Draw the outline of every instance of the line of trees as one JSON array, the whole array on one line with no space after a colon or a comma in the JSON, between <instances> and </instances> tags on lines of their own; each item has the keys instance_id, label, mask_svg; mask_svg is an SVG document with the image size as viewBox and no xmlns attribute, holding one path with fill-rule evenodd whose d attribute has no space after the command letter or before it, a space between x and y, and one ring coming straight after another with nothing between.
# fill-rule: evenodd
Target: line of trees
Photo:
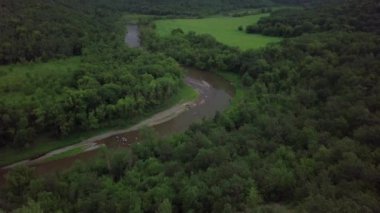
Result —
<instances>
[{"instance_id":1,"label":"line of trees","mask_svg":"<svg viewBox=\"0 0 380 213\"><path fill-rule=\"evenodd\" d=\"M261 19L257 24L253 24L246 27L246 33L258 33L271 36L292 37L298 36L307 33L311 33L331 31L347 31L345 32L359 31L380 33L379 27L380 25L379 21L380 19L379 6L375 0L370 0L358 1L351 0L347 1L338 1L338 3L332 4L327 4L323 5L323 8L311 8L300 11L300 9L286 9L273 12L269 17Z\"/></svg>"},{"instance_id":2,"label":"line of trees","mask_svg":"<svg viewBox=\"0 0 380 213\"><path fill-rule=\"evenodd\" d=\"M193 32L185 33L180 29L176 29L172 31L171 35L162 38L157 35L154 30L154 26L149 25L141 28L142 40L144 47L153 52L159 52L164 53L184 65L193 67L207 71L225 71L234 70L234 69L238 62L238 56L240 52L238 48L232 48L218 42L217 42L215 38L208 34L198 35Z\"/></svg>"},{"instance_id":3,"label":"line of trees","mask_svg":"<svg viewBox=\"0 0 380 213\"><path fill-rule=\"evenodd\" d=\"M207 0L209 1L195 0L190 1L184 0L164 0L160 1L148 0L124 0L123 2L125 10L132 12L142 13L146 14L163 15L193 16L200 16L218 13L225 11L227 11L245 8L256 8L260 7L273 5L273 1L269 0L215 0Z\"/></svg>"},{"instance_id":4,"label":"line of trees","mask_svg":"<svg viewBox=\"0 0 380 213\"><path fill-rule=\"evenodd\" d=\"M163 16L190 16L199 17L214 14L218 14L235 10L258 8L264 9L261 11L271 11L262 8L281 5L301 5L308 6L318 4L323 4L340 1L345 1L343 0L210 0L206 1L200 0L163 0L159 1L151 0L120 0L123 9L129 12L158 15ZM240 15L235 13L238 17Z\"/></svg>"}]
</instances>

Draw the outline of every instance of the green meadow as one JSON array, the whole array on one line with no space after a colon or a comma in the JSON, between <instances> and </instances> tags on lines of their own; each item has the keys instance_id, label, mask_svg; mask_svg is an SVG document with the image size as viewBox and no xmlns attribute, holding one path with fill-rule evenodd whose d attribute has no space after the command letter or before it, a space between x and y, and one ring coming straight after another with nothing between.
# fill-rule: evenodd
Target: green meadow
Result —
<instances>
[{"instance_id":1,"label":"green meadow","mask_svg":"<svg viewBox=\"0 0 380 213\"><path fill-rule=\"evenodd\" d=\"M51 90L61 85L66 84L71 81L72 76L75 69L79 68L80 64L80 57L71 57L65 59L53 60L45 63L41 62L36 63L16 64L0 66L0 92L1 96L0 99L6 98L7 95L13 99L17 97L25 98L35 92L36 88L40 88L46 90Z\"/></svg>"},{"instance_id":2,"label":"green meadow","mask_svg":"<svg viewBox=\"0 0 380 213\"><path fill-rule=\"evenodd\" d=\"M199 34L209 34L215 37L218 41L228 45L238 47L243 50L250 49L255 49L260 48L265 46L269 43L279 42L281 39L279 38L253 34L248 34L243 31L239 31L237 27L241 26L245 29L246 26L252 24L257 23L259 19L263 17L268 16L268 14L261 14L257 15L253 15L240 17L230 17L226 16L214 17L198 19L171 19L159 20L155 22L158 33L163 36L170 34L173 29L180 28L185 32L193 31Z\"/></svg>"}]
</instances>

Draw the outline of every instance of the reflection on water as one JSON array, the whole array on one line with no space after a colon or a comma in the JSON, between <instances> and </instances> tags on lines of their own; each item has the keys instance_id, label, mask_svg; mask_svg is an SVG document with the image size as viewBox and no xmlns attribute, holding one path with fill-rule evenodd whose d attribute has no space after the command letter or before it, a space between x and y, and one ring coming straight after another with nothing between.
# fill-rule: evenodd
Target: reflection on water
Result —
<instances>
[{"instance_id":1,"label":"reflection on water","mask_svg":"<svg viewBox=\"0 0 380 213\"><path fill-rule=\"evenodd\" d=\"M127 33L125 39L126 44L130 47L133 48L140 47L140 45L139 30L138 25L134 24L131 24L127 26Z\"/></svg>"}]
</instances>

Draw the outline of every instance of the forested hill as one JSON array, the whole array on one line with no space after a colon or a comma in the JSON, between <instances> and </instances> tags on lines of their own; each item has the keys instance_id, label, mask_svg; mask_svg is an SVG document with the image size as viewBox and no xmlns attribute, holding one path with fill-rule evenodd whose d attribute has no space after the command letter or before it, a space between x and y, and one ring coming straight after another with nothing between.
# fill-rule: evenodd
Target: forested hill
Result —
<instances>
[{"instance_id":1,"label":"forested hill","mask_svg":"<svg viewBox=\"0 0 380 213\"><path fill-rule=\"evenodd\" d=\"M211 14L223 11L230 10L246 8L268 6L273 4L273 2L269 0L210 0L206 1L202 0L162 0L158 1L152 0L124 0L124 8L129 11L134 12L153 14L162 15L188 15L197 16Z\"/></svg>"},{"instance_id":2,"label":"forested hill","mask_svg":"<svg viewBox=\"0 0 380 213\"><path fill-rule=\"evenodd\" d=\"M251 26L247 26L246 31L249 33L259 33L273 36L292 37L301 35L305 33L311 33L331 31L344 31L349 32L356 31L371 32L380 34L380 4L375 0L364 0L360 1L350 0L338 1L327 4L322 4L317 7L313 7L306 10L281 10L273 12L270 16L261 20L256 24L252 24Z\"/></svg>"},{"instance_id":3,"label":"forested hill","mask_svg":"<svg viewBox=\"0 0 380 213\"><path fill-rule=\"evenodd\" d=\"M4 0L0 2L0 64L41 60L45 61L52 58L81 55L84 47L89 40L88 34L94 34L99 24L93 21L97 18L106 15L110 8L118 8L117 1L92 0L88 1L56 0L47 1L41 0Z\"/></svg>"},{"instance_id":4,"label":"forested hill","mask_svg":"<svg viewBox=\"0 0 380 213\"><path fill-rule=\"evenodd\" d=\"M257 7L268 3L270 1L264 0L253 0L223 1L219 0L205 1L195 0L191 1L175 0L156 1L146 0L142 1L130 0L114 0L110 1L102 0L88 0L84 1L66 0L53 0L49 1L39 0L4 0L0 2L0 64L5 64L41 60L45 61L49 59L70 56L81 55L84 47L92 38L89 34L96 34L96 29L100 27L94 20L98 17L106 16L111 11L115 11L120 10L132 12L165 15L173 15L177 14L186 15L198 15L215 13L221 10L232 9L237 9L245 7Z\"/></svg>"},{"instance_id":5,"label":"forested hill","mask_svg":"<svg viewBox=\"0 0 380 213\"><path fill-rule=\"evenodd\" d=\"M20 1L7 1L2 18L0 22L2 27L1 32L2 59L4 63L15 62L36 61L27 63L13 64L0 67L0 148L3 152L0 156L0 165L23 159L18 156L4 154L5 150L11 147L16 148L20 152L28 152L29 148L41 140L41 135L47 136L51 142L66 135L86 131L108 125L118 119L124 119L130 122L133 118L145 113L166 101L175 94L182 85L182 71L177 63L173 59L157 54L151 54L142 50L127 48L124 42L124 34L126 30L124 24L119 24L120 16L110 3L107 8L95 1L91 4L77 4L73 1ZM47 152L36 147L36 152L40 153ZM32 150L28 157L37 156ZM66 57L73 55L81 55L77 57ZM63 57L55 61L54 57Z\"/></svg>"},{"instance_id":6,"label":"forested hill","mask_svg":"<svg viewBox=\"0 0 380 213\"><path fill-rule=\"evenodd\" d=\"M286 5L309 6L325 4L329 4L333 2L342 2L346 0L206 0L159 0L160 1L152 0L119 0L122 1L123 9L127 11L140 13L162 15L170 15L193 16L201 16L213 14L220 12L233 10L237 10L247 8L252 8L267 7L279 5Z\"/></svg>"}]
</instances>

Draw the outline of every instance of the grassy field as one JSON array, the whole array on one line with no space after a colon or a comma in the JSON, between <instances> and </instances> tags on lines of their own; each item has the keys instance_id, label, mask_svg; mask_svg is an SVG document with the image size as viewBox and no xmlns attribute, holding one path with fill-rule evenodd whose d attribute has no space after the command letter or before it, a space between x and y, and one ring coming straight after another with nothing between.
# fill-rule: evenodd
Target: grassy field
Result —
<instances>
[{"instance_id":1,"label":"grassy field","mask_svg":"<svg viewBox=\"0 0 380 213\"><path fill-rule=\"evenodd\" d=\"M33 93L32 89L43 88L47 88L51 89L56 87L57 82L61 82L65 83L71 80L73 71L79 67L80 63L80 57L73 57L65 59L55 60L46 63L38 62L40 63L19 64L15 64L3 66L0 66L0 89L1 99L9 95L13 99L17 98L14 96L22 96L22 98Z\"/></svg>"},{"instance_id":2,"label":"grassy field","mask_svg":"<svg viewBox=\"0 0 380 213\"><path fill-rule=\"evenodd\" d=\"M239 17L228 17L226 16L197 19L171 19L159 20L155 22L158 33L163 36L170 34L173 29L180 28L186 32L193 31L200 34L209 34L215 37L218 41L231 46L236 46L243 50L250 49L255 49L260 48L265 46L269 43L279 42L278 41L282 40L279 38L253 34L248 34L243 31L239 31L237 27L242 26L245 28L245 26L256 23L260 18L269 15L267 14L260 14L258 15L254 15Z\"/></svg>"}]
</instances>

